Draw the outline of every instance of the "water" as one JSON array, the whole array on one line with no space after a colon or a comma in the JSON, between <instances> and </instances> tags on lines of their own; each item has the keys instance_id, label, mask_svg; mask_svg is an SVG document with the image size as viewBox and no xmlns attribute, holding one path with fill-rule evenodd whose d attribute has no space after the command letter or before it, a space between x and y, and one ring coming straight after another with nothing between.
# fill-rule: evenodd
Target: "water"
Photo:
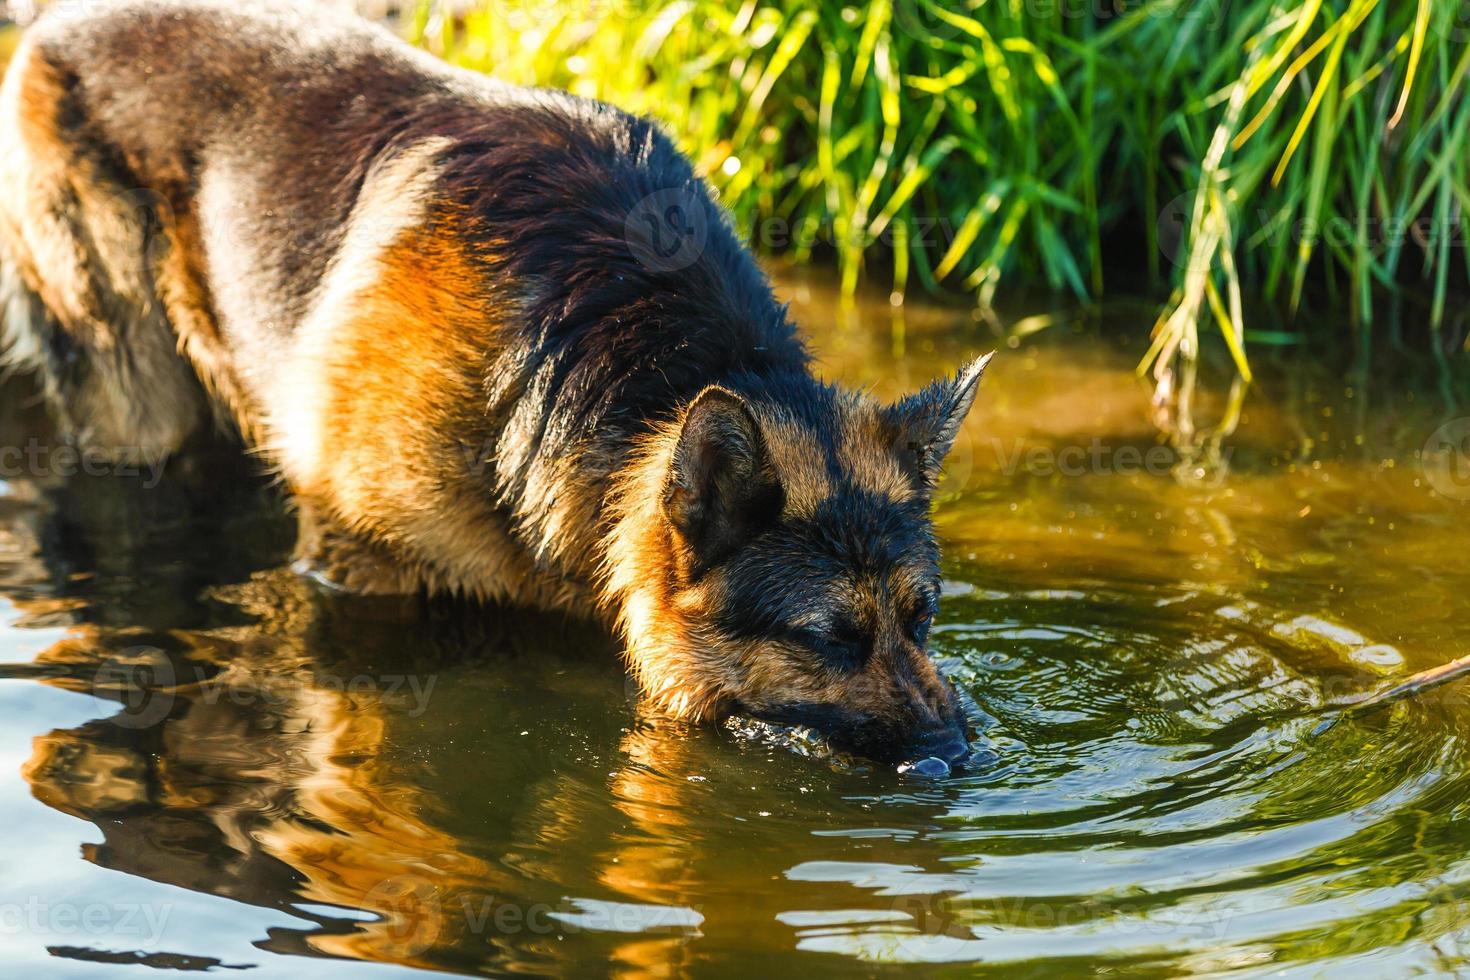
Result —
<instances>
[{"instance_id":1,"label":"water","mask_svg":"<svg viewBox=\"0 0 1470 980\"><path fill-rule=\"evenodd\" d=\"M436 607L426 622L395 604L328 597L286 570L293 526L279 493L227 453L195 459L163 479L56 475L66 458L49 456L0 491L0 809L0 957L16 975L136 975L138 962L162 968L252 967L251 976L329 976L438 970L478 973L664 975L1000 975L1363 974L1470 971L1470 762L1463 686L1329 724L1336 705L1470 651L1470 492L1453 456L1419 454L1449 410L1435 382L1292 363L1269 364L1228 447L1231 471L1181 482L1147 421L1148 392L1133 376L1143 310L1120 309L1111 331L1064 324L1001 348L941 494L937 519L946 547L946 597L933 645L969 697L992 764L936 781L853 764L776 733L668 729L640 719L608 639L561 619ZM783 282L828 374L893 395L997 342L988 328L947 310L910 308L898 355L886 301L843 312L823 282ZM0 445L55 447L21 384L0 392Z\"/></svg>"}]
</instances>

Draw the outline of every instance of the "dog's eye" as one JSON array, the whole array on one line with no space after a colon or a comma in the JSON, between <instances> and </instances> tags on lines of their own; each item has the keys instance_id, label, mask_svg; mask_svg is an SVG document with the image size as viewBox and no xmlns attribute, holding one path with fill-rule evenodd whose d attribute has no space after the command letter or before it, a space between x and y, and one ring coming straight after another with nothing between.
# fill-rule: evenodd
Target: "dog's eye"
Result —
<instances>
[{"instance_id":1,"label":"dog's eye","mask_svg":"<svg viewBox=\"0 0 1470 980\"><path fill-rule=\"evenodd\" d=\"M910 638L915 642L921 644L926 642L934 619L936 610L934 604L930 602L917 608L909 617L907 629Z\"/></svg>"}]
</instances>

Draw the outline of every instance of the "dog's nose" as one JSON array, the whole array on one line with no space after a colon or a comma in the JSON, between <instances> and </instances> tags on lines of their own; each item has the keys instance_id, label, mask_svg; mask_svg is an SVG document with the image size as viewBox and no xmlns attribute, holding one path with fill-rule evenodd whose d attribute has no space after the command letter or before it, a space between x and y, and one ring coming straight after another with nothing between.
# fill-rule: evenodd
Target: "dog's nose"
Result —
<instances>
[{"instance_id":1,"label":"dog's nose","mask_svg":"<svg viewBox=\"0 0 1470 980\"><path fill-rule=\"evenodd\" d=\"M931 756L939 758L948 764L954 765L964 761L970 755L970 747L966 739L961 736L949 734L937 742L928 746L928 751Z\"/></svg>"},{"instance_id":2,"label":"dog's nose","mask_svg":"<svg viewBox=\"0 0 1470 980\"><path fill-rule=\"evenodd\" d=\"M961 736L944 731L922 741L918 746L911 760L900 765L899 771L919 775L939 777L948 776L953 768L969 757L970 749L968 742Z\"/></svg>"}]
</instances>

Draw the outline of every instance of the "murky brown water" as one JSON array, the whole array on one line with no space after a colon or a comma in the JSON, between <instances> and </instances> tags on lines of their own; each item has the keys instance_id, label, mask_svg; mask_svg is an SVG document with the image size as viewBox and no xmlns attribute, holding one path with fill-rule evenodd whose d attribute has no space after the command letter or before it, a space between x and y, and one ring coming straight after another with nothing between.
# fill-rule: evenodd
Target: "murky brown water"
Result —
<instances>
[{"instance_id":1,"label":"murky brown water","mask_svg":"<svg viewBox=\"0 0 1470 980\"><path fill-rule=\"evenodd\" d=\"M893 395L993 344L1002 348L957 453L936 515L946 544L947 595L934 645L968 694L997 766L938 783L841 768L779 740L641 724L608 640L575 624L523 615L437 609L427 624L393 606L323 597L283 567L293 528L278 494L227 455L178 467L163 479L56 475L66 461L16 383L0 391L0 447L34 447L28 472L7 471L0 498L0 816L11 832L0 850L0 958L18 974L85 975L157 967L254 966L253 976L358 975L362 965L488 973L754 976L937 973L1174 975L1267 970L1304 975L1465 970L1470 960L1470 688L1453 688L1329 726L1332 705L1470 650L1470 459L1419 453L1450 410L1432 380L1360 378L1308 362L1271 365L1228 449L1230 474L1180 482L1147 419L1148 392L1133 376L1146 309L1111 313L1127 331L1064 323L1009 346L963 313L911 307L899 355L885 302L844 313L823 284L784 284L830 375Z\"/></svg>"}]
</instances>

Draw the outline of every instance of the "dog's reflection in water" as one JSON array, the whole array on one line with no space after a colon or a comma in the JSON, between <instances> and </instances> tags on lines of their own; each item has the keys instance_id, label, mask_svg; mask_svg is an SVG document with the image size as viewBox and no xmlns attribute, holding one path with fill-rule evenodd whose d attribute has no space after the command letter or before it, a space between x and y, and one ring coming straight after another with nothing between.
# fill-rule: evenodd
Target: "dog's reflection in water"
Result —
<instances>
[{"instance_id":1,"label":"dog's reflection in water","mask_svg":"<svg viewBox=\"0 0 1470 980\"><path fill-rule=\"evenodd\" d=\"M411 637L419 627L365 617L363 605L326 601L309 585L280 569L220 590L210 598L237 608L247 625L162 633L79 625L21 670L45 683L118 701L117 714L39 736L23 771L35 796L49 806L97 824L104 840L84 846L83 857L105 868L285 912L306 925L276 928L256 945L275 952L360 959L442 970L575 969L584 955L629 976L677 973L701 918L678 905L689 887L699 845L677 830L679 780L663 778L649 764L670 752L690 751L682 734L612 719L607 735L620 757L604 772L612 793L565 784L575 777L456 772L454 762L440 768L431 749L400 733L428 700L438 667L418 661L411 670L354 672L331 651L353 633ZM437 798L457 778L496 796L479 819L495 827L456 837L443 826L467 821ZM599 881L621 900L589 908L566 900L574 882ZM588 839L610 812L641 831L632 840ZM443 737L441 712L416 730L427 743ZM594 942L558 943L558 934L580 929ZM615 929L597 929L610 908L622 913ZM494 759L483 745L473 759Z\"/></svg>"}]
</instances>

